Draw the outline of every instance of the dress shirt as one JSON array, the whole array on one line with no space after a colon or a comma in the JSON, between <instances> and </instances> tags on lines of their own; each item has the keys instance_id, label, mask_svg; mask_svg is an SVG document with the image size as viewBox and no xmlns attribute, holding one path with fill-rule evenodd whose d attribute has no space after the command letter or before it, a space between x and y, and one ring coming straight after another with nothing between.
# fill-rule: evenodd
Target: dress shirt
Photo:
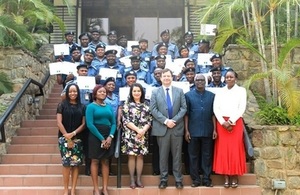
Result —
<instances>
[{"instance_id":1,"label":"dress shirt","mask_svg":"<svg viewBox=\"0 0 300 195\"><path fill-rule=\"evenodd\" d=\"M243 114L245 112L247 99L246 89L235 84L231 89L228 89L227 86L224 87L219 90L216 94L214 102L214 112L216 117L220 124L223 124L225 121L223 117L229 117L228 121L229 120L234 124Z\"/></svg>"}]
</instances>

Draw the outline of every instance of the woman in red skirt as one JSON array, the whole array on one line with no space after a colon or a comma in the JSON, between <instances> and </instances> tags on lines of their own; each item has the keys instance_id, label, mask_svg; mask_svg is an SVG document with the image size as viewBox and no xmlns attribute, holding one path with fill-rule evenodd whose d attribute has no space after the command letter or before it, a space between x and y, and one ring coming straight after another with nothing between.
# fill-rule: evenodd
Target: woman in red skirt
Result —
<instances>
[{"instance_id":1,"label":"woman in red skirt","mask_svg":"<svg viewBox=\"0 0 300 195\"><path fill-rule=\"evenodd\" d=\"M243 175L246 171L246 157L243 140L243 123L242 116L245 111L246 107L247 96L245 88L241 87L236 84L237 78L237 73L230 69L225 75L225 81L227 85L218 92L215 97L214 104L214 112L217 119L217 133L218 135L215 141L214 156L213 169L215 173L224 175L225 180L224 185L225 188L231 187L234 188L238 187L238 176Z\"/></svg>"}]
</instances>

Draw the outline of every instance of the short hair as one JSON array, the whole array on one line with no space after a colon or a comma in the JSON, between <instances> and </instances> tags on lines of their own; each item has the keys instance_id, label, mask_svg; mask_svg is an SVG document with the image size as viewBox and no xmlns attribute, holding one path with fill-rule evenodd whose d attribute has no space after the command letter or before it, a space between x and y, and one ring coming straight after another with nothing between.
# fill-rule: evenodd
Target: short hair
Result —
<instances>
[{"instance_id":1,"label":"short hair","mask_svg":"<svg viewBox=\"0 0 300 195\"><path fill-rule=\"evenodd\" d=\"M79 104L81 104L80 97L80 90L77 84L73 83L72 83L68 85L67 84L65 95L66 95L66 99L69 103L70 101L69 91L71 86L75 86L77 91L76 103Z\"/></svg>"},{"instance_id":2,"label":"short hair","mask_svg":"<svg viewBox=\"0 0 300 195\"><path fill-rule=\"evenodd\" d=\"M143 103L145 102L145 92L141 84L137 83L133 83L135 84L132 84L130 88L129 97L128 101L131 102L135 102L132 94L133 88L136 87L140 88L141 92L141 95L140 102Z\"/></svg>"},{"instance_id":3,"label":"short hair","mask_svg":"<svg viewBox=\"0 0 300 195\"><path fill-rule=\"evenodd\" d=\"M231 68L229 68L225 74L224 77L226 77L227 73L230 72L234 73L235 78L238 78L238 74Z\"/></svg>"},{"instance_id":4,"label":"short hair","mask_svg":"<svg viewBox=\"0 0 300 195\"><path fill-rule=\"evenodd\" d=\"M96 100L96 96L97 92L100 88L104 88L106 91L107 93L107 91L103 85L99 84L95 86L93 90L92 97L93 100Z\"/></svg>"},{"instance_id":5,"label":"short hair","mask_svg":"<svg viewBox=\"0 0 300 195\"><path fill-rule=\"evenodd\" d=\"M164 69L162 69L161 74L163 74L167 72L170 72L172 77L173 77L173 73L170 69L166 68Z\"/></svg>"}]
</instances>

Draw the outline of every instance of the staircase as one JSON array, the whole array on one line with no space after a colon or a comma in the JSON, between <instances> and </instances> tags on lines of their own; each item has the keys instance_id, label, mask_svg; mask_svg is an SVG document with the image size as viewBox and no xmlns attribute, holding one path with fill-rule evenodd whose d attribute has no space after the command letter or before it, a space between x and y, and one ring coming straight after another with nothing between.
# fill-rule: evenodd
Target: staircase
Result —
<instances>
[{"instance_id":1,"label":"staircase","mask_svg":"<svg viewBox=\"0 0 300 195\"><path fill-rule=\"evenodd\" d=\"M11 144L8 148L8 154L3 155L0 167L0 195L61 195L63 192L62 169L61 161L57 141L57 135L58 129L56 123L56 109L57 105L60 100L61 86L56 85L53 89L51 94L36 120L34 121L23 121L21 127L17 132L17 136L13 137ZM129 179L126 161L126 157L122 157L122 188L117 188L117 176L110 176L109 183L109 189L110 195L149 195L156 194L163 195L167 194L178 195L233 195L261 195L261 188L256 185L256 174L248 173L239 178L239 187L236 189L225 189L223 186L223 178L217 174L212 176L214 188L201 187L195 188L190 187L191 183L190 176L185 175L183 181L184 185L184 189L178 191L174 186L174 177L170 175L167 189L158 190L159 176L152 176L151 159L151 155L147 155L145 159L144 169L142 178L145 188L139 188L133 189L129 188ZM84 175L84 167L81 166L76 195L81 195L92 194L93 187L91 177ZM116 159L113 163L112 171L116 174ZM251 165L247 164L249 171ZM102 182L100 177L100 184Z\"/></svg>"}]
</instances>

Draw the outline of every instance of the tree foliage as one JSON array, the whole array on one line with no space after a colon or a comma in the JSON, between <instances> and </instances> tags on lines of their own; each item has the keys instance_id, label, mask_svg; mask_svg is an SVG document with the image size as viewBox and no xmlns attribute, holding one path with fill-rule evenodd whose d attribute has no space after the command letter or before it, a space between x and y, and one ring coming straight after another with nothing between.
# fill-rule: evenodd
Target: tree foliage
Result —
<instances>
[{"instance_id":1,"label":"tree foliage","mask_svg":"<svg viewBox=\"0 0 300 195\"><path fill-rule=\"evenodd\" d=\"M46 34L51 26L55 23L59 26L62 31L66 29L63 22L55 13L54 6L47 0L0 0L0 44L2 46L22 46L30 50L34 50L39 39L38 37ZM70 7L69 0L64 0L68 7Z\"/></svg>"}]
</instances>

